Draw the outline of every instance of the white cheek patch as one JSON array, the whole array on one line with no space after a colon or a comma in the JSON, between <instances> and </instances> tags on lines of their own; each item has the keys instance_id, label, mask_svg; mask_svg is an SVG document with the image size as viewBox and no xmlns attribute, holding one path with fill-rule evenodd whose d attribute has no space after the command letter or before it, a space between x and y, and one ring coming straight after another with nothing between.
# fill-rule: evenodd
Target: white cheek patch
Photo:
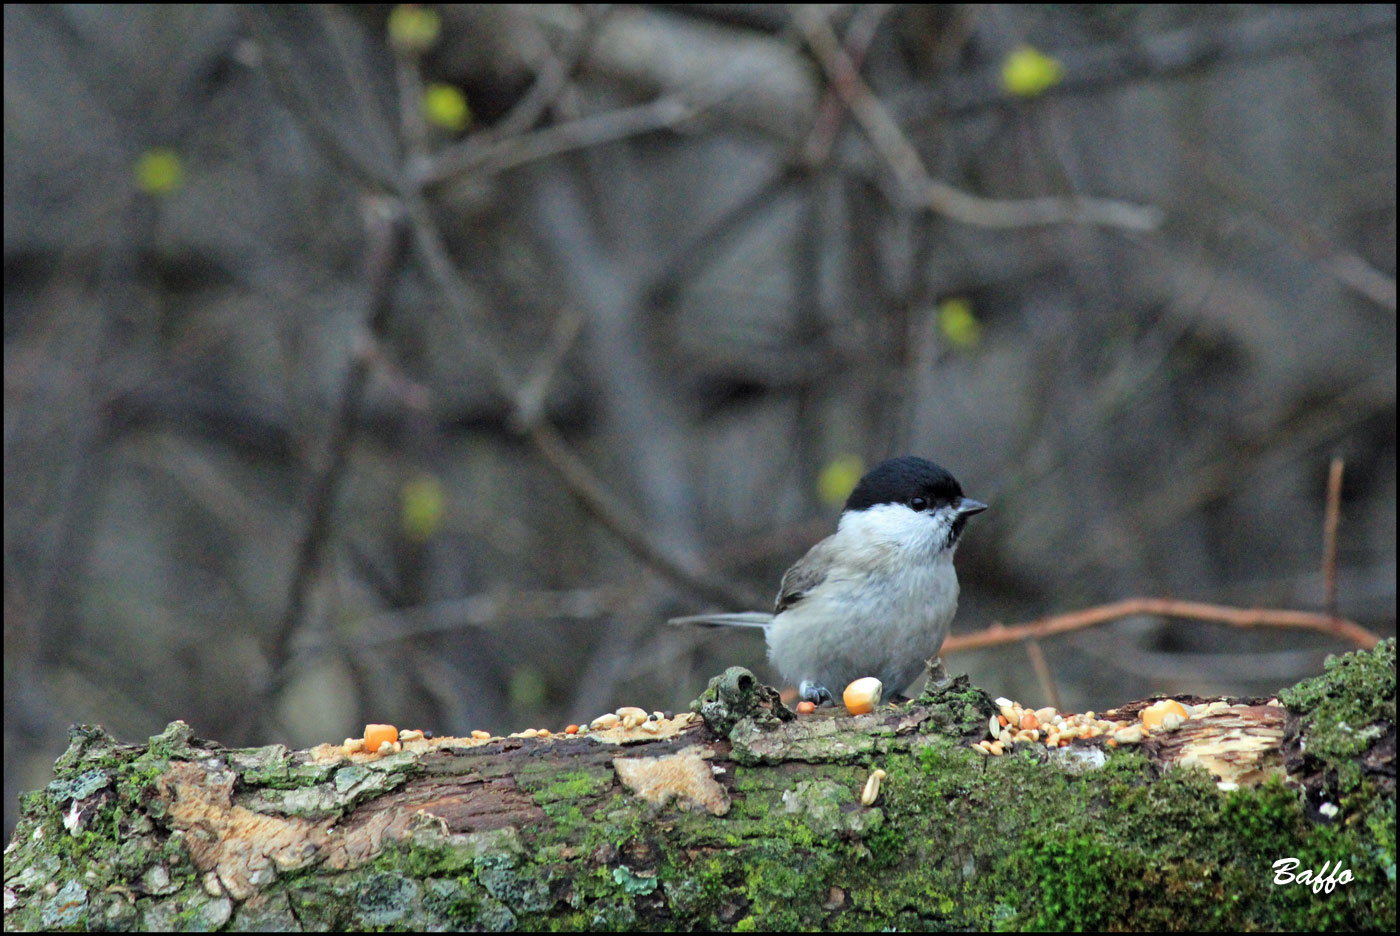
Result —
<instances>
[{"instance_id":1,"label":"white cheek patch","mask_svg":"<svg viewBox=\"0 0 1400 936\"><path fill-rule=\"evenodd\" d=\"M862 543L895 545L914 551L936 551L949 545L954 512L953 508L940 508L933 512L917 512L902 504L881 504L859 511L848 512L841 517L838 528L840 533Z\"/></svg>"}]
</instances>

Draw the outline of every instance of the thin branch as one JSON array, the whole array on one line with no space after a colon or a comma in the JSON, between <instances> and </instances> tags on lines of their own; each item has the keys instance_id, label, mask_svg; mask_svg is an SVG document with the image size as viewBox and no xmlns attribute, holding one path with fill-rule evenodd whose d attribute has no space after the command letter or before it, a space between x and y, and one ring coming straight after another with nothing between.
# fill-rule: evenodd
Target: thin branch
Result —
<instances>
[{"instance_id":1,"label":"thin branch","mask_svg":"<svg viewBox=\"0 0 1400 936\"><path fill-rule=\"evenodd\" d=\"M698 106L668 95L642 105L612 110L508 138L484 141L472 139L423 163L413 181L420 186L435 183L465 173L495 174L522 164L567 152L674 127L694 117L701 110Z\"/></svg>"},{"instance_id":2,"label":"thin branch","mask_svg":"<svg viewBox=\"0 0 1400 936\"><path fill-rule=\"evenodd\" d=\"M440 294L463 320L476 326L476 347L484 353L491 367L498 391L517 408L512 423L590 513L606 527L640 560L698 595L730 606L747 605L746 596L672 556L646 533L644 526L613 498L602 483L541 414L522 408L522 382L517 379L501 351L493 344L472 308L465 301L463 288L426 203L417 192L407 194L408 219L414 233L414 241Z\"/></svg>"},{"instance_id":3,"label":"thin branch","mask_svg":"<svg viewBox=\"0 0 1400 936\"><path fill-rule=\"evenodd\" d=\"M1252 429L1248 435L1232 439L1228 451L1207 454L1211 460L1178 467L1171 480L1145 495L1131 508L1126 521L1133 530L1153 531L1197 506L1238 486L1243 473L1266 455L1280 458L1280 453L1300 453L1336 438L1349 427L1377 413L1393 409L1396 369L1393 364L1365 377L1319 404L1315 411L1285 414L1276 421ZM1068 574L1074 574L1112 555L1112 547L1105 541L1096 541L1066 560Z\"/></svg>"},{"instance_id":4,"label":"thin branch","mask_svg":"<svg viewBox=\"0 0 1400 936\"><path fill-rule=\"evenodd\" d=\"M433 602L425 605L389 611L371 616L359 623L360 632L347 640L336 640L345 649L362 649L415 639L430 634L459 631L465 628L498 629L508 624L552 618L594 619L618 614L637 601L638 589L612 586L561 590L542 590L473 595Z\"/></svg>"},{"instance_id":5,"label":"thin branch","mask_svg":"<svg viewBox=\"0 0 1400 936\"><path fill-rule=\"evenodd\" d=\"M585 508L644 563L702 597L728 607L750 607L755 604L753 597L701 571L695 570L653 541L644 528L607 490L601 482L574 453L552 425L542 421L527 432L526 438L537 452L555 471Z\"/></svg>"},{"instance_id":6,"label":"thin branch","mask_svg":"<svg viewBox=\"0 0 1400 936\"><path fill-rule=\"evenodd\" d=\"M531 86L509 111L490 131L494 139L517 136L531 130L544 113L551 107L568 85L569 80L587 53L602 19L611 11L609 6L595 12L586 5L581 11L586 20L585 26L567 37L560 53L546 55Z\"/></svg>"},{"instance_id":7,"label":"thin branch","mask_svg":"<svg viewBox=\"0 0 1400 936\"><path fill-rule=\"evenodd\" d=\"M577 309L569 306L564 308L553 324L549 345L545 353L540 356L516 393L511 420L516 431L522 434L526 433L544 418L544 408L553 379L582 330L585 316Z\"/></svg>"},{"instance_id":8,"label":"thin branch","mask_svg":"<svg viewBox=\"0 0 1400 936\"><path fill-rule=\"evenodd\" d=\"M1058 710L1062 709L1061 699L1043 650L1039 641L1033 637L1025 641L1025 648L1039 683L1049 705Z\"/></svg>"},{"instance_id":9,"label":"thin branch","mask_svg":"<svg viewBox=\"0 0 1400 936\"><path fill-rule=\"evenodd\" d=\"M288 41L287 17L303 15L301 8L280 8L268 5L246 4L239 7L251 32L263 48L262 69L274 94L298 119L300 127L307 132L317 150L357 184L372 193L393 192L397 181L365 150L375 141L349 140L346 123L336 121L334 111L317 98L318 92L298 69L297 51ZM341 53L343 61L349 61L342 34L336 29L335 17L328 8L320 8L318 22L333 35L329 45ZM338 76L355 92L363 92L364 84L347 66ZM378 123L370 117L359 128L371 127L368 136L377 136ZM370 100L367 93L358 93L357 98L362 102ZM378 110L369 104L364 114L377 114Z\"/></svg>"},{"instance_id":10,"label":"thin branch","mask_svg":"<svg viewBox=\"0 0 1400 936\"><path fill-rule=\"evenodd\" d=\"M1204 149L1192 147L1190 151L1206 181L1259 217L1263 222L1288 238L1299 252L1313 259L1324 270L1345 287L1390 312L1397 311L1397 287L1395 278L1377 269L1356 253L1338 246L1318 228L1294 217L1273 202L1255 193L1246 181L1226 167L1223 162Z\"/></svg>"},{"instance_id":11,"label":"thin branch","mask_svg":"<svg viewBox=\"0 0 1400 936\"><path fill-rule=\"evenodd\" d=\"M402 196L417 255L423 260L430 278L437 290L452 312L462 324L472 326L478 339L475 346L485 357L498 391L504 393L508 401L514 402L514 395L511 391L519 382L512 366L494 342L488 340L485 323L481 321L476 309L464 299L467 292L434 219L429 204L412 182L405 184L409 190Z\"/></svg>"},{"instance_id":12,"label":"thin branch","mask_svg":"<svg viewBox=\"0 0 1400 936\"><path fill-rule=\"evenodd\" d=\"M652 540L643 527L613 496L542 415L521 408L522 388L504 357L475 320L475 313L463 299L464 293L437 228L421 196L410 195L408 217L416 243L438 291L464 320L477 324L476 344L491 365L498 391L517 407L512 423L519 427L523 437L555 472L584 507L644 563L701 596L731 606L747 605L746 596L700 571L694 570Z\"/></svg>"},{"instance_id":13,"label":"thin branch","mask_svg":"<svg viewBox=\"0 0 1400 936\"><path fill-rule=\"evenodd\" d=\"M352 359L328 445L326 463L313 482L285 608L270 641L267 684L253 694L237 732L246 737L260 727L290 676L294 640L329 537L332 508L347 466L379 337L383 334L391 304L393 278L409 242L409 234L437 290L463 323L473 326L476 347L484 353L497 389L514 408L513 424L582 503L607 528L645 564L706 599L732 606L751 605L750 598L668 554L613 497L542 416L542 395L580 326L566 315L557 328L555 344L528 381L521 382L472 306L421 189L426 179L406 173L387 185L350 152L347 140L332 132L313 132L312 138L323 152L374 193L389 186L399 194L396 203L372 197L366 199L367 258L365 268L370 291L366 339ZM476 164L496 171L520 162L680 122L698 109L675 98L664 98L641 107L615 111L497 143L484 149ZM420 153L415 153L421 80L417 59L407 55L398 57L399 98L409 165L430 165ZM314 131L325 131L296 91L289 66L283 90L290 107ZM254 18L253 26L270 42L277 37L270 24Z\"/></svg>"},{"instance_id":14,"label":"thin branch","mask_svg":"<svg viewBox=\"0 0 1400 936\"><path fill-rule=\"evenodd\" d=\"M1000 645L1088 628L1117 619L1139 615L1153 615L1211 621L1245 628L1258 626L1312 630L1369 649L1380 641L1377 635L1352 621L1319 613L1274 609L1249 609L1163 598L1132 598L1067 614L1049 616L1026 624L1007 626L996 624L978 633L948 636L940 653L957 652Z\"/></svg>"},{"instance_id":15,"label":"thin branch","mask_svg":"<svg viewBox=\"0 0 1400 936\"><path fill-rule=\"evenodd\" d=\"M811 129L799 150L801 162L812 167L826 162L849 108L843 105L834 87L827 87L824 92ZM866 4L858 6L847 29L844 49L854 68L858 69L863 61L880 22L893 6L889 4Z\"/></svg>"},{"instance_id":16,"label":"thin branch","mask_svg":"<svg viewBox=\"0 0 1400 936\"><path fill-rule=\"evenodd\" d=\"M1150 231L1159 227L1164 217L1159 208L1106 199L1046 197L1022 200L996 200L972 195L931 177L918 154L888 110L868 86L841 45L820 7L804 6L796 10L796 24L832 84L880 156L893 173L906 200L914 207L922 207L968 225L993 228L1020 228L1064 223L1089 224L1139 231Z\"/></svg>"},{"instance_id":17,"label":"thin branch","mask_svg":"<svg viewBox=\"0 0 1400 936\"><path fill-rule=\"evenodd\" d=\"M1164 214L1157 208L1108 199L1047 197L1019 200L988 199L966 193L946 183L925 177L908 182L915 194L914 201L935 212L968 225L1002 229L1067 224L1093 225L1145 232L1159 228Z\"/></svg>"},{"instance_id":18,"label":"thin branch","mask_svg":"<svg viewBox=\"0 0 1400 936\"><path fill-rule=\"evenodd\" d=\"M1084 94L1156 80L1218 68L1238 67L1243 63L1321 47L1335 49L1349 43L1374 37L1383 42L1395 33L1396 11L1395 4L1316 4L1266 7L1261 15L1244 18L1193 16L1193 25L1181 29L1055 50L1055 57L1064 67L1064 80L1046 91L1046 97ZM948 70L935 82L922 82L890 95L888 99L904 121L915 122L1003 107L1010 97L1001 80L1001 61L965 70Z\"/></svg>"},{"instance_id":19,"label":"thin branch","mask_svg":"<svg viewBox=\"0 0 1400 936\"><path fill-rule=\"evenodd\" d=\"M1324 607L1329 615L1335 618L1337 614L1337 590L1336 561L1342 480L1344 464L1342 457L1334 457L1330 465L1327 489L1324 528L1322 571L1324 586Z\"/></svg>"},{"instance_id":20,"label":"thin branch","mask_svg":"<svg viewBox=\"0 0 1400 936\"><path fill-rule=\"evenodd\" d=\"M423 105L424 89L421 70L418 66L416 52L406 48L397 48L395 58L395 75L398 94L399 131L409 163L424 158L427 151L429 129Z\"/></svg>"},{"instance_id":21,"label":"thin branch","mask_svg":"<svg viewBox=\"0 0 1400 936\"><path fill-rule=\"evenodd\" d=\"M272 670L277 672L288 658L291 637L299 620L328 536L331 511L347 464L363 404L370 371L368 353L354 354L341 396L339 411L332 432L325 466L313 482L307 513L308 518L298 552L285 609L275 633L269 659ZM376 343L382 334L391 300L391 281L403 255L406 240L399 217L384 210L382 199L366 206L368 250L366 265L370 294L368 313L368 340Z\"/></svg>"}]
</instances>

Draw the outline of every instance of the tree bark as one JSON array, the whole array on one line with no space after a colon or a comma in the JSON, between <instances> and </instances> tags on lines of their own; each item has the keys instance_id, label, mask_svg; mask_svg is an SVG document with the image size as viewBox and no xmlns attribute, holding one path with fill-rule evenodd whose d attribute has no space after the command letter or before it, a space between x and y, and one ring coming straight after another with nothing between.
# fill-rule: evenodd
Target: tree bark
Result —
<instances>
[{"instance_id":1,"label":"tree bark","mask_svg":"<svg viewBox=\"0 0 1400 936\"><path fill-rule=\"evenodd\" d=\"M544 929L1016 929L1395 929L1395 640L1373 649L1329 660L1326 673L1263 700L1180 700L1204 706L1178 729L1128 744L1102 735L1048 751L1041 742L1013 744L1000 757L973 749L999 711L986 694L960 680L943 691L859 717L831 709L795 718L745 670L728 670L684 715L586 733L405 741L397 753L346 753L343 747L230 749L195 738L181 721L143 745L121 745L99 728L77 727L48 788L28 794L5 861L7 929ZM1102 716L1134 720L1148 699Z\"/></svg>"}]
</instances>

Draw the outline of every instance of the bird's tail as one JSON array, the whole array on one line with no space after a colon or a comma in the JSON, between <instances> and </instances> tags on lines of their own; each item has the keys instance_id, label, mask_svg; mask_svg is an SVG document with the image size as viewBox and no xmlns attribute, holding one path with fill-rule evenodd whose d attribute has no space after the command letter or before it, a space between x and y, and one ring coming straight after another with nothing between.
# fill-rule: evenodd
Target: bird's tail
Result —
<instances>
[{"instance_id":1,"label":"bird's tail","mask_svg":"<svg viewBox=\"0 0 1400 936\"><path fill-rule=\"evenodd\" d=\"M771 622L773 618L772 614L760 612L740 612L736 613L705 614L681 617L669 619L668 623L672 625L738 626L766 628Z\"/></svg>"}]
</instances>

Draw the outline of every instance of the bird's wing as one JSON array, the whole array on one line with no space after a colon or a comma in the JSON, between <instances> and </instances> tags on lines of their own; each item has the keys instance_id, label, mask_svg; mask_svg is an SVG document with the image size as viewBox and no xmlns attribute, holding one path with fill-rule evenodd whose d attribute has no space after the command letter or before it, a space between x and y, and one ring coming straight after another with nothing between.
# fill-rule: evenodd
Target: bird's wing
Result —
<instances>
[{"instance_id":1,"label":"bird's wing","mask_svg":"<svg viewBox=\"0 0 1400 936\"><path fill-rule=\"evenodd\" d=\"M780 585L780 590L775 603L774 614L780 613L798 603L825 580L833 564L830 554L833 538L829 536L815 545L783 575Z\"/></svg>"}]
</instances>

